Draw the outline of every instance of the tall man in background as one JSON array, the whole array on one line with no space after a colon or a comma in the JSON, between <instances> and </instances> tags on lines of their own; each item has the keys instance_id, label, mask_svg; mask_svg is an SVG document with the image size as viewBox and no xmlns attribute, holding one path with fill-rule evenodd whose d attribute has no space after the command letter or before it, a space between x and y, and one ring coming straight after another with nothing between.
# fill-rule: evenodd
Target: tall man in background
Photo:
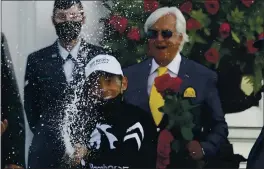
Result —
<instances>
[{"instance_id":1,"label":"tall man in background","mask_svg":"<svg viewBox=\"0 0 264 169\"><path fill-rule=\"evenodd\" d=\"M53 124L57 123L59 117L54 110L66 96L65 91L66 88L76 86L76 82L84 78L84 67L90 58L101 53L108 53L105 49L88 43L79 37L82 26L85 22L85 15L83 10L83 6L80 0L55 0L52 19L58 38L52 45L39 50L29 55L27 62L25 78L24 97L24 105L30 127L34 135L29 154L29 167L34 168L45 167L50 168L45 163L41 163L37 160L45 158L45 156L50 154L49 151L54 151L56 150L51 150L47 144L45 144L45 139L52 139L51 135L45 135L44 131L51 130Z\"/></svg>"},{"instance_id":2,"label":"tall man in background","mask_svg":"<svg viewBox=\"0 0 264 169\"><path fill-rule=\"evenodd\" d=\"M188 161L180 155L178 156L171 156L171 164L169 167L176 168L194 168L196 164L191 161L202 160L208 161L207 160L214 157L219 151L221 146L227 141L228 129L221 106L216 85L217 81L217 77L216 73L201 65L185 58L180 53L185 43L188 42L188 36L186 33L186 21L183 15L179 9L175 7L163 7L153 12L148 18L144 27L148 40L149 53L151 58L138 64L132 66L125 69L123 73L127 76L129 83L128 88L125 94L125 99L130 103L140 107L149 112L150 118L153 118L153 123L155 123L157 128L157 132L153 139L157 138L160 131L166 127L168 119L164 116L162 112L159 112L158 108L165 104L161 96L157 91L154 85L153 86L155 77L168 73L173 77L180 77L183 81L180 91L183 94L188 88L193 91L192 95L190 96L193 103L202 105L207 109L202 111L200 119L195 129L194 134L195 140L189 142L186 148L190 157ZM150 157L154 159L156 157Z\"/></svg>"}]
</instances>

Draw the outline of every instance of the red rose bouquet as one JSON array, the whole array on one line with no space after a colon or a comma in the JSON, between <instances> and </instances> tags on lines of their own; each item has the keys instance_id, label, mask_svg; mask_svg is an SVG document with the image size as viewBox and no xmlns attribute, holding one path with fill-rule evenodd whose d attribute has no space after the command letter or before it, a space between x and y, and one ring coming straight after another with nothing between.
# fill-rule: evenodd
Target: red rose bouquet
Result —
<instances>
[{"instance_id":1,"label":"red rose bouquet","mask_svg":"<svg viewBox=\"0 0 264 169\"><path fill-rule=\"evenodd\" d=\"M182 96L179 92L182 83L182 79L178 77L174 78L169 75L170 74L165 74L165 75L155 78L155 86L158 92L163 96L164 102L164 106L159 110L168 116L168 123L165 130L161 131L158 140L157 159L157 163L156 165L158 169L166 168L169 163L170 165L170 154L172 150L178 153L180 149L190 141L193 140L193 135L192 130L194 126L193 120L193 116L191 112L193 108L197 107L197 105L192 105L189 99ZM180 131L180 134L174 137L170 131L176 129Z\"/></svg>"}]
</instances>

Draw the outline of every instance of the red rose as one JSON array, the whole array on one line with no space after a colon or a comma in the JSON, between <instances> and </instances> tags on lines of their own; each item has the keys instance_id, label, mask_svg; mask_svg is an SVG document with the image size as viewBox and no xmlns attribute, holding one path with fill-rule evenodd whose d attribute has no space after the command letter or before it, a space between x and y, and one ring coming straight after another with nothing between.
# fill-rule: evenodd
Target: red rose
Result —
<instances>
[{"instance_id":1,"label":"red rose","mask_svg":"<svg viewBox=\"0 0 264 169\"><path fill-rule=\"evenodd\" d=\"M162 94L163 95L166 89L167 91L168 89L174 92L178 92L180 88L182 81L183 80L178 77L175 78L170 76L169 74L164 74L164 75L157 77L156 77L154 81L155 81L155 86L158 92Z\"/></svg>"},{"instance_id":2,"label":"red rose","mask_svg":"<svg viewBox=\"0 0 264 169\"><path fill-rule=\"evenodd\" d=\"M248 53L253 54L258 51L258 49L253 47L254 40L248 40L246 46L247 44L247 47Z\"/></svg>"},{"instance_id":3,"label":"red rose","mask_svg":"<svg viewBox=\"0 0 264 169\"><path fill-rule=\"evenodd\" d=\"M154 83L156 88L158 92L162 93L166 90L167 86L165 84L168 80L169 82L170 77L171 78L169 74L165 74L161 76L155 78Z\"/></svg>"},{"instance_id":4,"label":"red rose","mask_svg":"<svg viewBox=\"0 0 264 169\"><path fill-rule=\"evenodd\" d=\"M169 82L167 83L168 87L168 89L173 90L171 91L178 92L180 89L180 87L182 83L182 79L178 77L174 77L176 78L171 78Z\"/></svg>"},{"instance_id":5,"label":"red rose","mask_svg":"<svg viewBox=\"0 0 264 169\"><path fill-rule=\"evenodd\" d=\"M225 22L226 23L222 23L220 26L219 31L221 37L225 39L226 38L230 35L230 28L231 30L229 23Z\"/></svg>"},{"instance_id":6,"label":"red rose","mask_svg":"<svg viewBox=\"0 0 264 169\"><path fill-rule=\"evenodd\" d=\"M259 34L258 38L259 40L264 38L264 32L260 34Z\"/></svg>"},{"instance_id":7,"label":"red rose","mask_svg":"<svg viewBox=\"0 0 264 169\"><path fill-rule=\"evenodd\" d=\"M144 0L144 11L147 12L152 12L156 10L158 8L159 4L156 0Z\"/></svg>"},{"instance_id":8,"label":"red rose","mask_svg":"<svg viewBox=\"0 0 264 169\"><path fill-rule=\"evenodd\" d=\"M114 15L110 17L109 24L120 33L122 33L126 30L128 22L127 18L121 16L115 15Z\"/></svg>"},{"instance_id":9,"label":"red rose","mask_svg":"<svg viewBox=\"0 0 264 169\"><path fill-rule=\"evenodd\" d=\"M188 14L191 12L192 8L192 3L190 1L186 1L188 2L184 2L180 7L180 9L183 13L184 12Z\"/></svg>"},{"instance_id":10,"label":"red rose","mask_svg":"<svg viewBox=\"0 0 264 169\"><path fill-rule=\"evenodd\" d=\"M194 19L195 18L191 18L187 20L186 27L187 30L197 30L201 28L201 26L200 22Z\"/></svg>"},{"instance_id":11,"label":"red rose","mask_svg":"<svg viewBox=\"0 0 264 169\"><path fill-rule=\"evenodd\" d=\"M241 1L246 7L250 7L254 2L256 0L241 0Z\"/></svg>"},{"instance_id":12,"label":"red rose","mask_svg":"<svg viewBox=\"0 0 264 169\"><path fill-rule=\"evenodd\" d=\"M171 148L171 144L174 139L173 135L169 131L165 129L160 132L158 140L157 153L157 157L156 168L159 169L165 169L170 162L170 156Z\"/></svg>"},{"instance_id":13,"label":"red rose","mask_svg":"<svg viewBox=\"0 0 264 169\"><path fill-rule=\"evenodd\" d=\"M137 28L134 28L130 29L130 30L127 35L128 38L132 40L139 41L140 39L140 30Z\"/></svg>"},{"instance_id":14,"label":"red rose","mask_svg":"<svg viewBox=\"0 0 264 169\"><path fill-rule=\"evenodd\" d=\"M212 15L216 14L219 10L220 5L219 4L218 0L206 0L205 3L205 7L208 13L212 14Z\"/></svg>"},{"instance_id":15,"label":"red rose","mask_svg":"<svg viewBox=\"0 0 264 169\"><path fill-rule=\"evenodd\" d=\"M214 48L210 48L205 54L205 57L208 62L215 64L218 62L220 56L218 51Z\"/></svg>"}]
</instances>

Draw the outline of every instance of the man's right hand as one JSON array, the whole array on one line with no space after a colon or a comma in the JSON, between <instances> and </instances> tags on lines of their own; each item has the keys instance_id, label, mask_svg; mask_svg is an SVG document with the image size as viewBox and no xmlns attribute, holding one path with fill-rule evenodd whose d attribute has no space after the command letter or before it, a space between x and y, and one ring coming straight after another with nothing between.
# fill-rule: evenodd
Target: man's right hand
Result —
<instances>
[{"instance_id":1,"label":"man's right hand","mask_svg":"<svg viewBox=\"0 0 264 169\"><path fill-rule=\"evenodd\" d=\"M89 153L88 149L80 144L76 144L75 147L74 145L75 151L73 155L74 156L73 161L73 162L78 165L82 162L80 161L85 157L83 156L89 155Z\"/></svg>"},{"instance_id":2,"label":"man's right hand","mask_svg":"<svg viewBox=\"0 0 264 169\"><path fill-rule=\"evenodd\" d=\"M1 137L2 135L6 130L8 126L8 121L6 119L3 121L1 121Z\"/></svg>"},{"instance_id":3,"label":"man's right hand","mask_svg":"<svg viewBox=\"0 0 264 169\"><path fill-rule=\"evenodd\" d=\"M10 164L6 165L4 169L23 169L23 167L13 164Z\"/></svg>"},{"instance_id":4,"label":"man's right hand","mask_svg":"<svg viewBox=\"0 0 264 169\"><path fill-rule=\"evenodd\" d=\"M90 152L89 151L86 147L81 145L82 144L78 144L74 145L74 148L75 150L72 156L71 157L67 154L64 155L64 160L66 160L66 162L72 166L77 166L81 164L81 161L87 154L88 156Z\"/></svg>"}]
</instances>

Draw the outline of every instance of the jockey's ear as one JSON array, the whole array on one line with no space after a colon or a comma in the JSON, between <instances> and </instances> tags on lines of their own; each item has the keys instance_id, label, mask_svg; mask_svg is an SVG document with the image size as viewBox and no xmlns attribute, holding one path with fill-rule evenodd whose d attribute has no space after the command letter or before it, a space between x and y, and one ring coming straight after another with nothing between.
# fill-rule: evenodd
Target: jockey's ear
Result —
<instances>
[{"instance_id":1,"label":"jockey's ear","mask_svg":"<svg viewBox=\"0 0 264 169\"><path fill-rule=\"evenodd\" d=\"M126 90L128 85L128 81L127 77L124 76L122 79L122 87L121 88L122 92Z\"/></svg>"}]
</instances>

